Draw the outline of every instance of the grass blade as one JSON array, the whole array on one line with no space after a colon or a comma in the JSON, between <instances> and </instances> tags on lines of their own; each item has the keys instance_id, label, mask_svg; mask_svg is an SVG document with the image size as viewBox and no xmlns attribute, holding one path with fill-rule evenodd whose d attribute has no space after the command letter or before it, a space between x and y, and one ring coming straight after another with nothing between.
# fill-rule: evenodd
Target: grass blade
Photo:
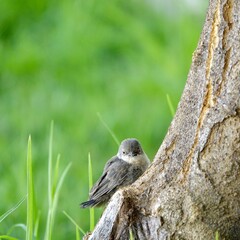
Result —
<instances>
[{"instance_id":1,"label":"grass blade","mask_svg":"<svg viewBox=\"0 0 240 240\"><path fill-rule=\"evenodd\" d=\"M19 240L16 238L5 235L2 235L1 237L0 235L0 239L3 240L1 239L14 240Z\"/></svg>"},{"instance_id":2,"label":"grass blade","mask_svg":"<svg viewBox=\"0 0 240 240\"><path fill-rule=\"evenodd\" d=\"M103 119L100 113L98 111L97 115L99 119L102 123L104 126L108 131L118 146L120 145L120 142L114 133L109 127Z\"/></svg>"},{"instance_id":3,"label":"grass blade","mask_svg":"<svg viewBox=\"0 0 240 240\"><path fill-rule=\"evenodd\" d=\"M91 156L89 152L88 157L88 168L89 184L89 191L92 188L93 184L92 169L92 167ZM90 214L90 231L93 231L94 230L95 222L94 216L95 218L94 208L89 208Z\"/></svg>"},{"instance_id":4,"label":"grass blade","mask_svg":"<svg viewBox=\"0 0 240 240\"><path fill-rule=\"evenodd\" d=\"M32 166L32 162L31 143L31 137L30 135L28 141L27 160L27 225L26 240L32 240L33 234L33 224L34 212L33 214L34 205L33 198L34 200L33 191L33 179Z\"/></svg>"},{"instance_id":5,"label":"grass blade","mask_svg":"<svg viewBox=\"0 0 240 240\"><path fill-rule=\"evenodd\" d=\"M59 194L63 183L67 173L69 170L72 164L71 161L64 170L58 182L54 196L53 201L52 209L51 224L50 223L51 228L50 228L52 232L52 230L54 224L55 214L56 210L59 197Z\"/></svg>"},{"instance_id":6,"label":"grass blade","mask_svg":"<svg viewBox=\"0 0 240 240\"><path fill-rule=\"evenodd\" d=\"M133 234L131 228L129 231L129 236L130 240L134 240Z\"/></svg>"},{"instance_id":7,"label":"grass blade","mask_svg":"<svg viewBox=\"0 0 240 240\"><path fill-rule=\"evenodd\" d=\"M58 154L57 159L57 160L54 171L54 175L52 189L52 196L54 196L56 190L59 174L59 168L60 158L60 154Z\"/></svg>"},{"instance_id":8,"label":"grass blade","mask_svg":"<svg viewBox=\"0 0 240 240\"><path fill-rule=\"evenodd\" d=\"M88 169L89 183L89 190L92 188L93 184L92 169L92 167L91 156L89 152L88 157Z\"/></svg>"},{"instance_id":9,"label":"grass blade","mask_svg":"<svg viewBox=\"0 0 240 240\"><path fill-rule=\"evenodd\" d=\"M26 196L24 197L14 206L2 215L0 217L0 223L7 217L12 213L26 200Z\"/></svg>"},{"instance_id":10,"label":"grass blade","mask_svg":"<svg viewBox=\"0 0 240 240\"><path fill-rule=\"evenodd\" d=\"M39 210L35 221L34 230L34 236L36 240L38 238L38 234L39 224L41 212Z\"/></svg>"},{"instance_id":11,"label":"grass blade","mask_svg":"<svg viewBox=\"0 0 240 240\"><path fill-rule=\"evenodd\" d=\"M15 225L11 226L12 227L8 230L7 235L10 235L15 228L19 228L22 229L26 234L26 229L27 229L26 225L21 223L17 223L19 224L13 224Z\"/></svg>"},{"instance_id":12,"label":"grass blade","mask_svg":"<svg viewBox=\"0 0 240 240\"><path fill-rule=\"evenodd\" d=\"M51 216L51 212L49 208L47 216L47 221L45 235L44 239L46 240L50 240L51 239L50 232L50 228Z\"/></svg>"},{"instance_id":13,"label":"grass blade","mask_svg":"<svg viewBox=\"0 0 240 240\"><path fill-rule=\"evenodd\" d=\"M54 123L52 120L50 128L49 146L48 164L48 210L46 227L45 238L43 239L47 240L51 240L51 227L52 209L52 164L53 140L53 133Z\"/></svg>"},{"instance_id":14,"label":"grass blade","mask_svg":"<svg viewBox=\"0 0 240 240\"><path fill-rule=\"evenodd\" d=\"M57 207L60 190L61 188L66 175L70 168L71 164L72 163L69 163L58 180L59 165L60 159L60 155L58 155L56 164L55 168L54 179L54 183L52 183L52 162L53 136L53 132L54 124L52 120L51 125L50 132L49 147L48 168L48 202L49 204L48 209L47 222L45 235L44 239L46 240L50 240L52 239L52 235L55 217L56 209Z\"/></svg>"},{"instance_id":15,"label":"grass blade","mask_svg":"<svg viewBox=\"0 0 240 240\"><path fill-rule=\"evenodd\" d=\"M53 149L52 151L53 147L53 135L54 123L52 120L50 128L49 149L48 162L48 203L50 207L52 204L52 155Z\"/></svg>"},{"instance_id":16,"label":"grass blade","mask_svg":"<svg viewBox=\"0 0 240 240\"><path fill-rule=\"evenodd\" d=\"M169 94L166 94L167 100L168 105L172 116L173 118L175 114L175 111L170 97Z\"/></svg>"},{"instance_id":17,"label":"grass blade","mask_svg":"<svg viewBox=\"0 0 240 240\"><path fill-rule=\"evenodd\" d=\"M80 240L80 237L79 230L76 225L76 240Z\"/></svg>"},{"instance_id":18,"label":"grass blade","mask_svg":"<svg viewBox=\"0 0 240 240\"><path fill-rule=\"evenodd\" d=\"M64 210L63 213L75 226L84 236L86 234L84 230L80 227L72 217L69 216L71 215L68 215Z\"/></svg>"},{"instance_id":19,"label":"grass blade","mask_svg":"<svg viewBox=\"0 0 240 240\"><path fill-rule=\"evenodd\" d=\"M216 231L215 236L215 240L219 240L220 238L219 237L219 233L220 232Z\"/></svg>"},{"instance_id":20,"label":"grass blade","mask_svg":"<svg viewBox=\"0 0 240 240\"><path fill-rule=\"evenodd\" d=\"M55 193L54 193L52 205L49 207L47 221L47 227L45 235L45 240L51 240L52 236L52 234L54 223L56 210L58 202L59 196L60 191L64 180L66 175L70 168L72 163L69 163L63 172L57 184Z\"/></svg>"}]
</instances>

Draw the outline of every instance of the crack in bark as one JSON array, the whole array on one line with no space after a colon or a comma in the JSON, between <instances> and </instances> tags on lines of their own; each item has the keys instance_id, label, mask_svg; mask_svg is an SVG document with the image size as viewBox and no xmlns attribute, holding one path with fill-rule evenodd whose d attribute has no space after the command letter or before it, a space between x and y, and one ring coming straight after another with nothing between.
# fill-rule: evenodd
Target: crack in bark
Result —
<instances>
[{"instance_id":1,"label":"crack in bark","mask_svg":"<svg viewBox=\"0 0 240 240\"><path fill-rule=\"evenodd\" d=\"M233 4L233 0L227 0L225 4L224 3L223 11L224 9L223 13L223 17L226 22L228 26L228 33L232 28L233 24L232 17Z\"/></svg>"},{"instance_id":2,"label":"crack in bark","mask_svg":"<svg viewBox=\"0 0 240 240\"><path fill-rule=\"evenodd\" d=\"M206 93L204 99L202 108L197 125L196 133L195 135L194 142L188 155L186 159L183 163L182 174L183 172L183 180L182 178L180 182L183 183L186 181L187 177L190 167L192 158L197 146L199 142L199 138L200 130L203 124L203 122L207 114L207 113L211 107L212 95L212 86L210 82L209 82L206 87Z\"/></svg>"},{"instance_id":3,"label":"crack in bark","mask_svg":"<svg viewBox=\"0 0 240 240\"><path fill-rule=\"evenodd\" d=\"M223 30L222 45L223 51L225 52L224 57L224 64L222 74L222 80L216 92L216 96L219 96L226 80L227 72L228 71L231 54L231 47L228 46L228 37L230 32L233 27L232 13L233 9L233 0L227 0L223 7L223 16L225 23L224 32Z\"/></svg>"},{"instance_id":4,"label":"crack in bark","mask_svg":"<svg viewBox=\"0 0 240 240\"><path fill-rule=\"evenodd\" d=\"M219 41L219 27L221 19L220 18L220 11L221 13L220 6L220 1L218 0L217 7L217 8L214 14L212 25L212 29L210 35L209 43L208 48L208 56L206 64L206 73L207 85L207 89L210 90L209 96L209 102L210 106L212 106L214 102L213 103L212 92L212 85L211 81L212 81L211 77L211 73L212 65L213 61L214 51L218 45Z\"/></svg>"},{"instance_id":5,"label":"crack in bark","mask_svg":"<svg viewBox=\"0 0 240 240\"><path fill-rule=\"evenodd\" d=\"M222 79L221 83L220 83L218 88L216 92L216 96L218 97L220 95L223 88L224 83L225 83L228 70L229 66L230 57L231 53L231 48L230 48L227 50L226 51L224 59L224 64L222 74Z\"/></svg>"},{"instance_id":6,"label":"crack in bark","mask_svg":"<svg viewBox=\"0 0 240 240\"><path fill-rule=\"evenodd\" d=\"M193 145L192 146L186 159L183 164L183 170L182 168L183 178L180 182L182 183L186 181L187 177L190 167L192 158L197 146L199 142L199 138L200 130L210 108L214 106L215 102L213 95L213 87L212 83L211 74L212 66L214 58L214 52L217 47L218 47L219 41L219 26L221 21L220 16L221 9L220 2L219 0L218 0L217 4L217 8L214 14L210 36L208 48L208 55L206 63L206 79L207 81L206 86L206 90L203 102L201 111L200 113L195 136ZM229 0L227 1L231 1L233 0ZM227 65L226 68L228 67Z\"/></svg>"}]
</instances>

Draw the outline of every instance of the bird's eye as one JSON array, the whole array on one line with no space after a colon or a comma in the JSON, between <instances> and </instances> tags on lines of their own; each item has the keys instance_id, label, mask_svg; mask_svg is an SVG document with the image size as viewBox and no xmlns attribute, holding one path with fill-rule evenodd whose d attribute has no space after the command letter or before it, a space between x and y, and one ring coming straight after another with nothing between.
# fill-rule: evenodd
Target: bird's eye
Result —
<instances>
[{"instance_id":1,"label":"bird's eye","mask_svg":"<svg viewBox=\"0 0 240 240\"><path fill-rule=\"evenodd\" d=\"M124 152L123 150L123 154L126 154L125 150Z\"/></svg>"}]
</instances>

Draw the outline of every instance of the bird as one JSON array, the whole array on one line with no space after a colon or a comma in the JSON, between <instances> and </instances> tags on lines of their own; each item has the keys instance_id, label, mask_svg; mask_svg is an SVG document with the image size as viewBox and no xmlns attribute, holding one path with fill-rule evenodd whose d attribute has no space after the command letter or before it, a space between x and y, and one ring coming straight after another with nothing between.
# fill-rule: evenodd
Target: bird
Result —
<instances>
[{"instance_id":1,"label":"bird","mask_svg":"<svg viewBox=\"0 0 240 240\"><path fill-rule=\"evenodd\" d=\"M95 207L100 207L106 205L112 196L117 190L121 188L129 185L136 181L144 172L148 167L150 163L149 159L143 150L140 143L137 139L133 138L129 138L122 141L120 145L118 150L117 155L113 156L105 165L103 172L101 176L94 185L91 189L89 193L89 200L80 204L80 208Z\"/></svg>"}]
</instances>

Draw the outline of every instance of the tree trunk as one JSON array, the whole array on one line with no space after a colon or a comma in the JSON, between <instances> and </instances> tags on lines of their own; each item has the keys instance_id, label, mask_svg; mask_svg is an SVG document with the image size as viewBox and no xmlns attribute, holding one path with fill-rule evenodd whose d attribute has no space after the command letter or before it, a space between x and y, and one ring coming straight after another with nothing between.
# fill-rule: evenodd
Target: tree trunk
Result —
<instances>
[{"instance_id":1,"label":"tree trunk","mask_svg":"<svg viewBox=\"0 0 240 240\"><path fill-rule=\"evenodd\" d=\"M118 191L113 197L103 214L93 233L84 238L89 239L129 239L129 228L131 230L135 239L158 239L162 240L169 239L213 239L217 230L221 239L240 239L240 0L210 0L208 12L198 46L193 55L192 64L185 88L174 119L162 144L155 157L154 161L142 177L129 187Z\"/></svg>"}]
</instances>

